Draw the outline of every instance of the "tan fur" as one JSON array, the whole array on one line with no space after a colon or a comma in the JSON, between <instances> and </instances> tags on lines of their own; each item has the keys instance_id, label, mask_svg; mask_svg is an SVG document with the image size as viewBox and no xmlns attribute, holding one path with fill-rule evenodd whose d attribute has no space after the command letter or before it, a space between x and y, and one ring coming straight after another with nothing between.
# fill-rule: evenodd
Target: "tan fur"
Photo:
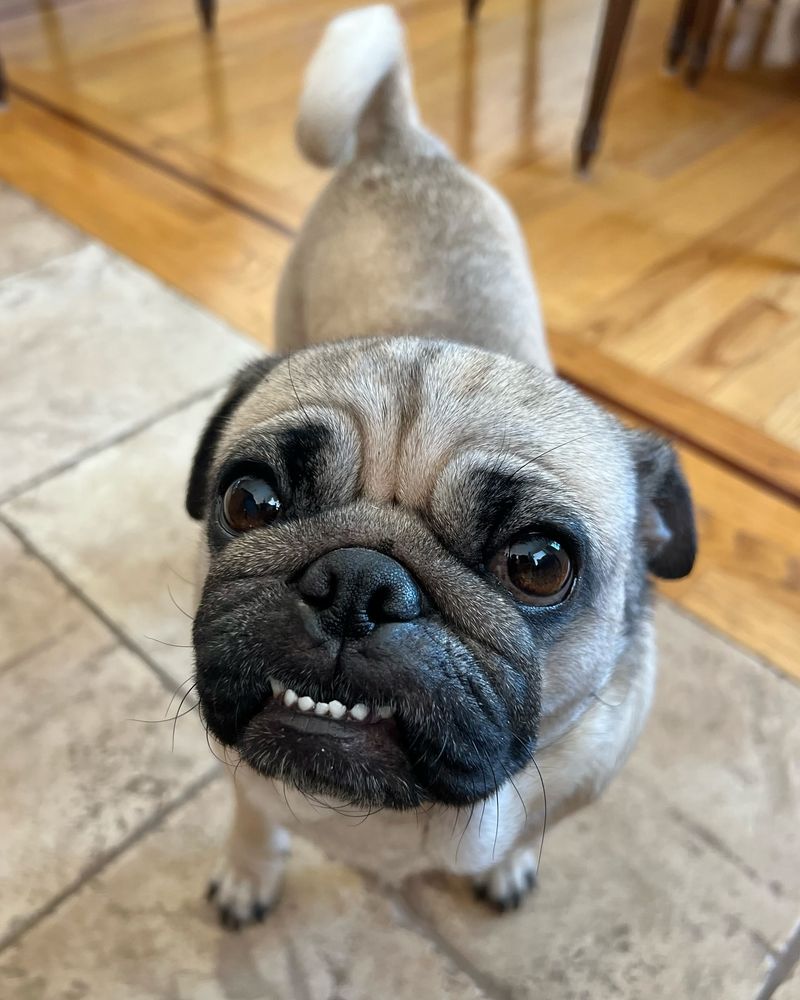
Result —
<instances>
[{"instance_id":1,"label":"tan fur","mask_svg":"<svg viewBox=\"0 0 800 1000\"><path fill-rule=\"evenodd\" d=\"M475 814L438 805L418 815L382 812L357 823L241 766L237 771L239 811L220 884L239 900L249 870L258 886L250 894L269 904L277 892L281 862L274 831L282 826L318 840L323 849L392 882L435 868L479 876L491 896L529 876L531 854L543 833L544 809L540 773L546 785L550 824L595 798L626 759L642 727L651 700L655 665L651 627L646 615L618 656L636 498L635 474L623 430L616 422L553 375L524 243L510 209L499 195L458 163L418 125L408 98L407 67L401 62L383 80L362 118L353 160L342 165L309 214L285 269L277 304L276 339L280 353L297 352L247 397L231 417L216 452L216 466L248 436L312 418L330 428L337 443L336 462L353 503L320 515L317 533L304 524L303 552L318 545L364 545L389 535L406 566L428 570L443 556L439 540L459 522L462 470L482 457L512 472L536 459L544 490L580 509L618 575L603 593L603 605L579 632L558 641L543 676L542 723L535 766L516 776L516 790L507 781ZM341 157L346 144L341 119L330 136L310 94L299 129L304 146L320 159ZM464 631L503 619L501 602L492 612L466 576L450 597ZM292 558L294 530L288 525L276 534L274 559ZM335 46L329 45L313 79L342 72ZM602 650L610 669L601 673L592 650ZM449 571L442 562L439 586L446 592ZM235 765L236 752L220 746L218 752Z\"/></svg>"}]
</instances>

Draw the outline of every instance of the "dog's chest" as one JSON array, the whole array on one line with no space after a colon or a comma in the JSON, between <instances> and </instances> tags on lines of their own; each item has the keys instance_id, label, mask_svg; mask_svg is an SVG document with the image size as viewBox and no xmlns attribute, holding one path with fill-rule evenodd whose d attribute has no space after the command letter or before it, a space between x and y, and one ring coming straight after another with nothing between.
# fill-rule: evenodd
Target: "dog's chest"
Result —
<instances>
[{"instance_id":1,"label":"dog's chest","mask_svg":"<svg viewBox=\"0 0 800 1000\"><path fill-rule=\"evenodd\" d=\"M267 782L253 774L249 779L256 784L248 789L248 796L253 802L257 794L258 803L269 820L314 843L329 856L368 873L385 883L398 884L410 876L433 870L464 874L476 874L486 870L507 853L519 835L526 819L518 797L506 788L500 789L497 796L475 806L458 809L439 806L413 813L400 813L384 810L370 814L357 808L313 803L299 793L276 782Z\"/></svg>"}]
</instances>

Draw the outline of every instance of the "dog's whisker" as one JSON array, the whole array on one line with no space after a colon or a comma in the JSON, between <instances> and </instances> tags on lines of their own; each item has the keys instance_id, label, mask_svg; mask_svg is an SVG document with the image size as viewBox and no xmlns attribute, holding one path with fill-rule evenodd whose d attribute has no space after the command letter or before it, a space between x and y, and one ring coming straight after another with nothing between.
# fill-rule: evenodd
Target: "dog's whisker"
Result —
<instances>
[{"instance_id":1,"label":"dog's whisker","mask_svg":"<svg viewBox=\"0 0 800 1000\"><path fill-rule=\"evenodd\" d=\"M167 563L167 569L182 581L189 586L194 587L195 585L195 581L187 578L181 573L171 564Z\"/></svg>"},{"instance_id":2,"label":"dog's whisker","mask_svg":"<svg viewBox=\"0 0 800 1000\"><path fill-rule=\"evenodd\" d=\"M473 818L476 805L474 801L470 807L470 811L467 820L458 842L455 853L455 860L457 864L460 849L464 838Z\"/></svg>"},{"instance_id":3,"label":"dog's whisker","mask_svg":"<svg viewBox=\"0 0 800 1000\"><path fill-rule=\"evenodd\" d=\"M528 812L527 807L512 775L501 761L501 766L505 773L519 800L523 810L526 824L528 819Z\"/></svg>"},{"instance_id":4,"label":"dog's whisker","mask_svg":"<svg viewBox=\"0 0 800 1000\"><path fill-rule=\"evenodd\" d=\"M313 422L301 401L295 384L291 369L291 354L286 356L287 372L293 394L304 418L307 426L311 426Z\"/></svg>"},{"instance_id":5,"label":"dog's whisker","mask_svg":"<svg viewBox=\"0 0 800 1000\"><path fill-rule=\"evenodd\" d=\"M161 645L173 648L185 649L189 649L193 648L192 644L188 644L174 643L145 633L144 638L157 643Z\"/></svg>"},{"instance_id":6,"label":"dog's whisker","mask_svg":"<svg viewBox=\"0 0 800 1000\"><path fill-rule=\"evenodd\" d=\"M173 722L172 734L171 751L174 753L176 728L178 719L183 718L182 709L185 702L195 689L196 685L194 683L184 694L179 704L177 712L174 717ZM199 702L191 706L184 714L188 714L196 708L199 708Z\"/></svg>"},{"instance_id":7,"label":"dog's whisker","mask_svg":"<svg viewBox=\"0 0 800 1000\"><path fill-rule=\"evenodd\" d=\"M624 704L624 700L616 703L609 702L601 697L596 691L592 691L591 696L606 707L614 709L620 708Z\"/></svg>"},{"instance_id":8,"label":"dog's whisker","mask_svg":"<svg viewBox=\"0 0 800 1000\"><path fill-rule=\"evenodd\" d=\"M540 866L544 842L547 829L548 811L546 788L542 772L536 759L532 757L532 761L535 767L539 777L541 785L543 801L543 818L542 829L537 859L537 876L540 869Z\"/></svg>"},{"instance_id":9,"label":"dog's whisker","mask_svg":"<svg viewBox=\"0 0 800 1000\"><path fill-rule=\"evenodd\" d=\"M178 696L180 691L186 684L190 685L189 690L196 688L196 681L193 674L187 678L178 685L172 695L165 711L165 719L166 719L175 700Z\"/></svg>"},{"instance_id":10,"label":"dog's whisker","mask_svg":"<svg viewBox=\"0 0 800 1000\"><path fill-rule=\"evenodd\" d=\"M194 622L194 616L188 612L179 604L172 591L170 584L166 583L166 588L171 601L175 608L189 620Z\"/></svg>"},{"instance_id":11,"label":"dog's whisker","mask_svg":"<svg viewBox=\"0 0 800 1000\"><path fill-rule=\"evenodd\" d=\"M229 770L230 770L230 763L228 760L221 758L212 745L208 725L204 723L205 736L208 747L213 756Z\"/></svg>"},{"instance_id":12,"label":"dog's whisker","mask_svg":"<svg viewBox=\"0 0 800 1000\"><path fill-rule=\"evenodd\" d=\"M173 722L177 719L185 717L199 708L199 704L194 704L179 715L153 720L133 717L128 717L125 721L151 725L159 725Z\"/></svg>"}]
</instances>

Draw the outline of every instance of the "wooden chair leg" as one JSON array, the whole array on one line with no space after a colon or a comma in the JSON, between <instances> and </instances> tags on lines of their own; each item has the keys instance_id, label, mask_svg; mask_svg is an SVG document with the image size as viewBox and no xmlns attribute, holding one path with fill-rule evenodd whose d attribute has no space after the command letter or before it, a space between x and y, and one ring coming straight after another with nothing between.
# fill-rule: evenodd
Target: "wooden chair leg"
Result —
<instances>
[{"instance_id":1,"label":"wooden chair leg","mask_svg":"<svg viewBox=\"0 0 800 1000\"><path fill-rule=\"evenodd\" d=\"M593 69L591 89L583 126L580 135L576 157L578 169L583 172L587 169L599 145L603 117L635 0L606 0L602 31Z\"/></svg>"},{"instance_id":2,"label":"wooden chair leg","mask_svg":"<svg viewBox=\"0 0 800 1000\"><path fill-rule=\"evenodd\" d=\"M680 0L679 8L667 46L666 55L666 66L670 71L674 71L685 53L690 33L696 19L698 0Z\"/></svg>"},{"instance_id":3,"label":"wooden chair leg","mask_svg":"<svg viewBox=\"0 0 800 1000\"><path fill-rule=\"evenodd\" d=\"M696 22L697 26L695 38L691 46L686 73L686 81L690 87L695 87L706 70L712 35L718 18L721 0L699 0Z\"/></svg>"},{"instance_id":4,"label":"wooden chair leg","mask_svg":"<svg viewBox=\"0 0 800 1000\"><path fill-rule=\"evenodd\" d=\"M215 26L217 5L216 0L196 0L198 10L204 29L209 32L213 31Z\"/></svg>"},{"instance_id":5,"label":"wooden chair leg","mask_svg":"<svg viewBox=\"0 0 800 1000\"><path fill-rule=\"evenodd\" d=\"M7 103L8 95L8 87L2 57L0 57L0 109Z\"/></svg>"},{"instance_id":6,"label":"wooden chair leg","mask_svg":"<svg viewBox=\"0 0 800 1000\"><path fill-rule=\"evenodd\" d=\"M482 5L483 0L465 0L465 15L468 22L473 22L477 19L480 8Z\"/></svg>"}]
</instances>

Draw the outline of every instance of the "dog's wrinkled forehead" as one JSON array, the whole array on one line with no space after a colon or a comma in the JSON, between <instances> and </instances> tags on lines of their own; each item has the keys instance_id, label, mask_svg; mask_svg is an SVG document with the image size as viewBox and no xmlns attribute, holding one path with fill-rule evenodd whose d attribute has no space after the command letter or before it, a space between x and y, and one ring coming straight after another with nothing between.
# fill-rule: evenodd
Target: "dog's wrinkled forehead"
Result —
<instances>
[{"instance_id":1,"label":"dog's wrinkled forehead","mask_svg":"<svg viewBox=\"0 0 800 1000\"><path fill-rule=\"evenodd\" d=\"M478 483L487 497L512 480L521 485L534 481L539 492L564 506L579 508L583 521L602 534L614 534L633 514L635 487L632 462L622 429L615 420L556 377L523 364L476 349L448 343L399 338L330 344L297 353L278 364L238 407L227 425L216 457L218 463L250 437L320 426L326 429L324 445L327 465L338 470L352 469L357 478L359 497L381 503L393 503L419 511L434 502L457 504L468 480L473 491ZM298 432L296 448L302 450L305 438Z\"/></svg>"}]
</instances>

